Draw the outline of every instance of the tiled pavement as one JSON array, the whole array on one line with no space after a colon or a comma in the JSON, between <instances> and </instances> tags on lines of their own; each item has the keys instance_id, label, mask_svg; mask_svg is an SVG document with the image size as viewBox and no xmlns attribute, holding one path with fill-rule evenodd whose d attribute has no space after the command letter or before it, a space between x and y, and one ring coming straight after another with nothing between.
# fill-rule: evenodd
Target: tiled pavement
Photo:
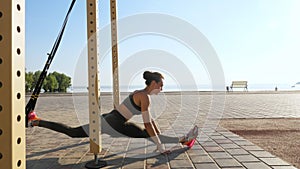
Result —
<instances>
[{"instance_id":1,"label":"tiled pavement","mask_svg":"<svg viewBox=\"0 0 300 169\"><path fill-rule=\"evenodd\" d=\"M295 168L286 162L237 135L217 125L220 118L271 118L300 117L300 106L295 102L299 99L300 95L291 93L271 94L229 94L225 95L221 94L212 95L208 93L193 93L183 94L179 93L171 94L162 94L153 98L151 110L159 125L163 134L171 136L180 136L188 131L192 126L192 124L197 124L201 129L196 143L192 149L188 149L178 144L172 145L166 144L167 148L173 147L172 153L168 155L158 155L152 152L156 147L150 142L144 139L117 138L113 138L105 134L102 135L102 146L103 150L99 156L103 160L107 162L107 168L200 168L208 169L221 168L242 168L265 169L263 168L286 169ZM42 128L35 127L27 130L27 168L32 169L73 169L85 168L85 163L93 159L93 155L89 153L89 143L87 138L73 138ZM86 122L85 114L87 107L87 97L79 95L78 96L40 97L36 109L40 116L44 119L60 122L73 126L77 126ZM107 112L111 109L112 105L111 97L106 95L101 97L102 112ZM132 119L136 122L140 122L139 117Z\"/></svg>"}]
</instances>

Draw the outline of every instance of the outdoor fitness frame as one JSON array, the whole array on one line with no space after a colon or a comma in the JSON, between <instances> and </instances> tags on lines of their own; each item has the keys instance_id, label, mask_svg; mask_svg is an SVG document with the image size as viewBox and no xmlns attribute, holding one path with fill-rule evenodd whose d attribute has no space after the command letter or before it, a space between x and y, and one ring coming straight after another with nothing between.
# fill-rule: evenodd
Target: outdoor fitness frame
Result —
<instances>
[{"instance_id":1,"label":"outdoor fitness frame","mask_svg":"<svg viewBox=\"0 0 300 169\"><path fill-rule=\"evenodd\" d=\"M23 169L26 168L26 159L25 117L25 1L21 0L7 0L3 1L0 1L0 164L1 168Z\"/></svg>"},{"instance_id":2,"label":"outdoor fitness frame","mask_svg":"<svg viewBox=\"0 0 300 169\"><path fill-rule=\"evenodd\" d=\"M25 108L25 1L21 0L6 0L0 2L0 89L0 162L0 166L6 168L11 168L26 169L26 163ZM90 152L94 154L96 159L101 149L100 106L99 86L98 59L99 54L98 49L99 42L98 37L98 0L87 0L87 27L88 49L88 80L89 96L90 148ZM113 101L114 106L119 104L119 84L118 61L117 32L116 12L117 5L116 0L110 0L111 14L112 49L113 89Z\"/></svg>"}]
</instances>

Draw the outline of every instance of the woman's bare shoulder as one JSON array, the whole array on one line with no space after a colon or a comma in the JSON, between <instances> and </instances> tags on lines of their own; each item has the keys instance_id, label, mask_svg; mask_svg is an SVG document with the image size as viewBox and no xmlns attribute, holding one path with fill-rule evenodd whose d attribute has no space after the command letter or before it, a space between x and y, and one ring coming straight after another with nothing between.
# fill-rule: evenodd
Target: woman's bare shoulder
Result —
<instances>
[{"instance_id":1,"label":"woman's bare shoulder","mask_svg":"<svg viewBox=\"0 0 300 169\"><path fill-rule=\"evenodd\" d=\"M148 97L148 93L147 95L146 91L142 90L137 90L133 92L134 97L136 98L143 99L148 99L146 100L150 99Z\"/></svg>"}]
</instances>

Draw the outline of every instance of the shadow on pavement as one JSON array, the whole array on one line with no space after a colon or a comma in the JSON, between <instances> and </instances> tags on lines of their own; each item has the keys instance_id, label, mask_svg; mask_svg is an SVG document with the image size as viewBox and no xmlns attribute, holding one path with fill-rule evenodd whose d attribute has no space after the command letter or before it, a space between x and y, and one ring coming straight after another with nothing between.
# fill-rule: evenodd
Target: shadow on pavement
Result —
<instances>
[{"instance_id":1,"label":"shadow on pavement","mask_svg":"<svg viewBox=\"0 0 300 169\"><path fill-rule=\"evenodd\" d=\"M61 159L57 158L53 158L49 157L49 158L36 159L32 160L27 160L26 168L35 169L84 169L85 165L88 161L83 162L79 163L76 163L75 159L69 158L71 159L65 158ZM104 168L117 168L135 163L137 162L147 160L144 158L135 158L119 156L116 154L112 154L108 156L100 159L107 162L107 167ZM160 154L150 157L146 159L149 160L153 161L153 163L151 163L149 167L158 167L162 165L166 165L169 162L173 160L181 154L187 151L189 149L186 147L182 148L180 148L173 150L171 154L165 155ZM53 152L66 148L74 147L77 145L69 145L71 146L59 147L61 148L36 153L34 156L38 154L40 155L44 153ZM71 164L61 164L60 161L65 160L63 161ZM82 143L81 144L81 145L86 144L88 143L86 142ZM92 160L92 156L90 157L91 159L89 160Z\"/></svg>"}]
</instances>

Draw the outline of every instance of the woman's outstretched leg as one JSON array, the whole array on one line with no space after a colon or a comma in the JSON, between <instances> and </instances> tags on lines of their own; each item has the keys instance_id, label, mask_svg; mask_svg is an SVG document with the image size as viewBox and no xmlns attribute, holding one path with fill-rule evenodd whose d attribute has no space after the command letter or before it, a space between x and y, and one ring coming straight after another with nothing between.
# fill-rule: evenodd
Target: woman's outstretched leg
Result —
<instances>
[{"instance_id":1,"label":"woman's outstretched leg","mask_svg":"<svg viewBox=\"0 0 300 169\"><path fill-rule=\"evenodd\" d=\"M37 126L42 127L55 131L65 134L73 138L84 137L88 137L88 125L85 125L73 128L64 124L42 120L38 117L34 111L31 111L28 116L29 125L32 126Z\"/></svg>"},{"instance_id":2,"label":"woman's outstretched leg","mask_svg":"<svg viewBox=\"0 0 300 169\"><path fill-rule=\"evenodd\" d=\"M136 138L146 138L150 140L151 141L153 141L146 130L147 129L143 129L133 123L126 123L126 125L122 128L124 129L123 132L125 134L128 136ZM179 143L179 138L177 137L168 136L160 134L158 136L162 143Z\"/></svg>"},{"instance_id":3,"label":"woman's outstretched leg","mask_svg":"<svg viewBox=\"0 0 300 169\"><path fill-rule=\"evenodd\" d=\"M102 125L106 123L108 127L104 127L102 126L102 130L103 132L108 134L111 133L118 133L119 137L125 136L133 138L146 138L150 140L151 141L153 141L146 130L140 127L134 123L130 122L126 122L126 120L116 111L112 111L111 113L103 115L101 116L105 119L104 121L106 122L102 122ZM163 144L164 143L177 143L179 142L179 138L177 137L173 137L162 135L157 136L159 137ZM109 130L105 131L106 128Z\"/></svg>"},{"instance_id":4,"label":"woman's outstretched leg","mask_svg":"<svg viewBox=\"0 0 300 169\"><path fill-rule=\"evenodd\" d=\"M177 137L173 137L164 135L160 135L157 137L159 137L162 143L179 143L179 138Z\"/></svg>"},{"instance_id":5,"label":"woman's outstretched leg","mask_svg":"<svg viewBox=\"0 0 300 169\"><path fill-rule=\"evenodd\" d=\"M53 122L42 120L38 120L36 125L40 127L42 127L59 132L67 135L73 138L79 138L88 137L88 135L84 128L88 128L88 125L81 126L77 127L74 127L74 128L61 123Z\"/></svg>"},{"instance_id":6,"label":"woman's outstretched leg","mask_svg":"<svg viewBox=\"0 0 300 169\"><path fill-rule=\"evenodd\" d=\"M122 126L120 130L119 128L119 132L129 137L136 138L146 138L150 140L151 141L153 141L150 136L146 130L141 128L137 125L133 123L127 122ZM160 139L162 143L179 143L179 139L180 138L176 137L167 136L159 134L158 136Z\"/></svg>"},{"instance_id":7,"label":"woman's outstretched leg","mask_svg":"<svg viewBox=\"0 0 300 169\"><path fill-rule=\"evenodd\" d=\"M90 137L88 136L89 132L89 126L88 124L76 127L71 127L61 123L43 120L37 117L37 116L34 111L32 117L32 119L30 119L31 126L37 126L45 128L58 132L65 134L73 138L77 138ZM105 133L110 135L117 136L115 132L107 125L106 121L101 118L102 122L101 121L102 127L102 133ZM104 117L108 114L106 114L102 116ZM117 135L120 136L120 135L121 134Z\"/></svg>"}]
</instances>

